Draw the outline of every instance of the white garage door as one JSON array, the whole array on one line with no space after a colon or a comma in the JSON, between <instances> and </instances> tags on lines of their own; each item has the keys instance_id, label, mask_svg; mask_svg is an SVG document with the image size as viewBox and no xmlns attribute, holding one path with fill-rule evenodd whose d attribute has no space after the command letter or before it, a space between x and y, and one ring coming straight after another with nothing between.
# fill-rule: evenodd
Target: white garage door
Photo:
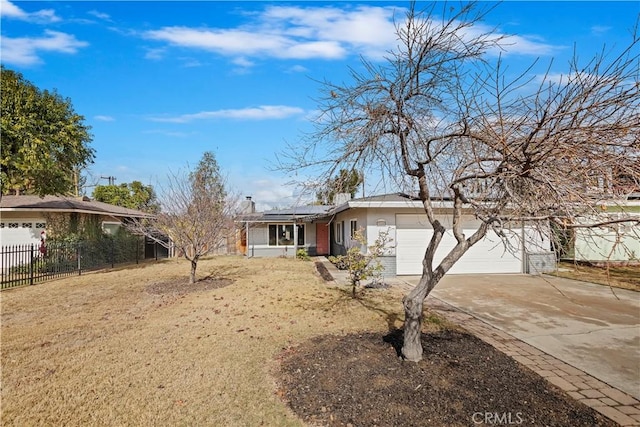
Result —
<instances>
[{"instance_id":1,"label":"white garage door","mask_svg":"<svg viewBox=\"0 0 640 427\"><path fill-rule=\"evenodd\" d=\"M4 220L4 218L0 224L0 245L5 246L13 245L36 244L40 243L40 234L45 228L45 224L44 220L23 219L14 219Z\"/></svg>"},{"instance_id":2,"label":"white garage door","mask_svg":"<svg viewBox=\"0 0 640 427\"><path fill-rule=\"evenodd\" d=\"M453 274L480 273L522 273L521 250L517 250L513 253L507 250L499 238L490 232L487 237L469 249L448 273ZM422 260L433 231L425 228L425 220L417 215L411 216L402 214L402 218L397 218L396 243L396 266L398 275L420 275L422 271ZM444 236L434 258L435 267L457 243L453 235L449 230ZM514 232L511 241L512 248L520 248L520 243L517 233ZM469 228L464 230L465 236L470 236L476 229Z\"/></svg>"}]
</instances>

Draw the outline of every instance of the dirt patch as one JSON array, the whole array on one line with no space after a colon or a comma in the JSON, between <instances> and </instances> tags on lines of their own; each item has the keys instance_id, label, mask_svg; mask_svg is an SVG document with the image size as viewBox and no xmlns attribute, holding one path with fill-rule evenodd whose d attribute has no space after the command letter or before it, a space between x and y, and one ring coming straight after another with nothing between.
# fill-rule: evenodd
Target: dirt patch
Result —
<instances>
[{"instance_id":1,"label":"dirt patch","mask_svg":"<svg viewBox=\"0 0 640 427\"><path fill-rule=\"evenodd\" d=\"M206 278L196 281L197 282L190 285L187 278L183 278L167 281L154 283L146 287L145 292L156 295L163 295L167 294L176 295L183 295L195 292L201 292L209 290L223 288L232 284L234 280L226 278Z\"/></svg>"},{"instance_id":2,"label":"dirt patch","mask_svg":"<svg viewBox=\"0 0 640 427\"><path fill-rule=\"evenodd\" d=\"M613 426L617 425L590 408L575 401L534 373L507 356L472 335L448 330L423 334L424 360L418 363L400 361L397 354L402 342L401 331L383 337L379 334L369 333L344 336L325 336L314 338L282 355L280 393L295 413L311 425L346 426L466 426L480 424L511 424L543 426Z\"/></svg>"}]
</instances>

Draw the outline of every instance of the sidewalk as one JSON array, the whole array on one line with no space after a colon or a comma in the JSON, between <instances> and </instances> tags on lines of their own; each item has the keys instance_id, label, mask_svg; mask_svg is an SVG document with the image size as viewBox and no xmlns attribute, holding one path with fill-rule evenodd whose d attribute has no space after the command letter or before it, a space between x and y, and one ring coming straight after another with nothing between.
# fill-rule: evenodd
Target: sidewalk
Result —
<instances>
[{"instance_id":1,"label":"sidewalk","mask_svg":"<svg viewBox=\"0 0 640 427\"><path fill-rule=\"evenodd\" d=\"M563 390L571 397L583 403L623 426L640 426L640 401L629 394L568 363L568 354L556 351L554 356L532 345L526 343L515 336L490 324L471 311L458 308L442 299L448 295L444 292L437 296L431 294L426 301L427 307L452 322L459 325L494 347L518 361L543 377L549 382ZM319 258L315 261L321 261L338 284L348 284L346 272L338 270L324 258ZM385 282L406 292L414 285L403 278L389 278ZM465 276L465 282L473 281L473 276ZM519 278L524 281L531 276L523 276Z\"/></svg>"}]
</instances>

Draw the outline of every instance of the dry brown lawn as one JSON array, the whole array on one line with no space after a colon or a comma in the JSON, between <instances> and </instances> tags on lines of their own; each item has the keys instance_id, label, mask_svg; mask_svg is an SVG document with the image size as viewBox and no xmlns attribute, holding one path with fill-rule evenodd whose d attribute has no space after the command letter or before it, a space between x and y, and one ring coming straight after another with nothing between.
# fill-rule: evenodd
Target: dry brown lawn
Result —
<instances>
[{"instance_id":1,"label":"dry brown lawn","mask_svg":"<svg viewBox=\"0 0 640 427\"><path fill-rule=\"evenodd\" d=\"M582 264L576 264L568 262L563 262L559 264L560 269L552 274L557 276L619 288L637 291L640 291L640 265L620 266L600 267Z\"/></svg>"},{"instance_id":2,"label":"dry brown lawn","mask_svg":"<svg viewBox=\"0 0 640 427\"><path fill-rule=\"evenodd\" d=\"M158 425L275 426L302 425L276 392L274 372L278 353L311 337L328 334L344 335L358 331L388 331L390 326L400 327L402 322L393 315L401 312L400 298L391 291L369 290L361 300L351 300L346 289L327 286L315 272L313 263L286 259L245 259L237 257L222 257L200 261L199 275L231 279L234 283L220 288L201 287L191 292L162 292L162 283L176 281L188 273L187 262L173 260L69 278L1 292L1 363L2 369L1 424L8 426L49 425Z\"/></svg>"}]
</instances>

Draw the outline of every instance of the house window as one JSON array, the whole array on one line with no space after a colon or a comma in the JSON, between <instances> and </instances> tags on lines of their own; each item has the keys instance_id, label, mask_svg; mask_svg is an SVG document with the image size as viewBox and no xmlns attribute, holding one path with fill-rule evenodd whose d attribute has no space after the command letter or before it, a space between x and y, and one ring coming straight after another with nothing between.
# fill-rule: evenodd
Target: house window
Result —
<instances>
[{"instance_id":1,"label":"house window","mask_svg":"<svg viewBox=\"0 0 640 427\"><path fill-rule=\"evenodd\" d=\"M36 228L42 229L46 228L46 223L36 223Z\"/></svg>"},{"instance_id":2,"label":"house window","mask_svg":"<svg viewBox=\"0 0 640 427\"><path fill-rule=\"evenodd\" d=\"M340 244L343 243L343 222L336 222L335 227L335 239L336 243Z\"/></svg>"},{"instance_id":3,"label":"house window","mask_svg":"<svg viewBox=\"0 0 640 427\"><path fill-rule=\"evenodd\" d=\"M8 228L18 228L18 225L20 224L16 223L8 223Z\"/></svg>"},{"instance_id":4,"label":"house window","mask_svg":"<svg viewBox=\"0 0 640 427\"><path fill-rule=\"evenodd\" d=\"M22 228L32 228L32 223L25 223L27 222L21 224Z\"/></svg>"},{"instance_id":5,"label":"house window","mask_svg":"<svg viewBox=\"0 0 640 427\"><path fill-rule=\"evenodd\" d=\"M294 245L294 224L269 224L269 246L289 246ZM297 224L297 245L303 246L305 241L305 230L303 224Z\"/></svg>"},{"instance_id":6,"label":"house window","mask_svg":"<svg viewBox=\"0 0 640 427\"><path fill-rule=\"evenodd\" d=\"M351 239L353 239L355 238L355 234L358 229L357 222L355 219L350 221L350 235Z\"/></svg>"},{"instance_id":7,"label":"house window","mask_svg":"<svg viewBox=\"0 0 640 427\"><path fill-rule=\"evenodd\" d=\"M5 223L0 223L0 228L5 228Z\"/></svg>"},{"instance_id":8,"label":"house window","mask_svg":"<svg viewBox=\"0 0 640 427\"><path fill-rule=\"evenodd\" d=\"M121 226L121 222L111 222L103 221L102 224L102 229L104 233L111 235L115 235L118 231Z\"/></svg>"}]
</instances>

